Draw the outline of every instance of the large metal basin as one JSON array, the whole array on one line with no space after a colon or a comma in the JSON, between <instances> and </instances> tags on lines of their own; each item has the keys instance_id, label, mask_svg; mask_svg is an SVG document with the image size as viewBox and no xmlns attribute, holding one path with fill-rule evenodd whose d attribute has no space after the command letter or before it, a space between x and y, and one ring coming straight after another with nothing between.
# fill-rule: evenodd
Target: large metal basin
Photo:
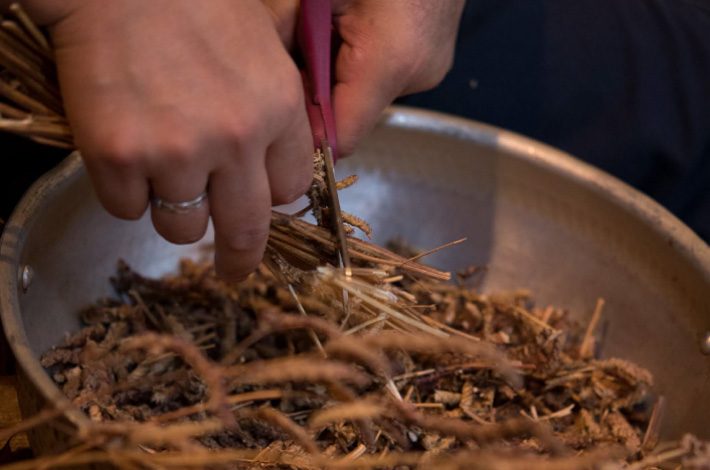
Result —
<instances>
[{"instance_id":1,"label":"large metal basin","mask_svg":"<svg viewBox=\"0 0 710 470\"><path fill-rule=\"evenodd\" d=\"M438 267L454 270L471 265L488 265L484 290L530 287L539 304L552 304L567 308L584 320L590 316L598 296L607 300L603 318L608 331L603 354L634 360L654 372L657 391L668 399L663 435L670 437L688 431L710 438L710 360L700 352L703 337L710 328L710 250L698 237L658 204L615 179L559 151L517 135L474 122L396 107L386 113L380 124L354 157L341 161L336 170L341 176L356 172L362 181L341 194L344 209L370 221L378 244L398 235L421 247L432 247L466 236L469 241L430 256L428 262ZM97 297L112 294L107 280L120 256L140 271L154 276L175 269L177 258L197 254L196 246L172 246L153 232L148 216L137 222L119 221L103 211L95 197L79 157L74 154L30 189L7 224L0 249L0 299L5 330L22 372L20 400L25 415L47 401L62 402L62 395L39 365L38 356L79 325L76 311ZM60 437L45 431L32 437L35 448L42 452ZM75 413L67 418L80 426L84 416ZM24 290L22 278L31 273L31 284Z\"/></svg>"}]
</instances>

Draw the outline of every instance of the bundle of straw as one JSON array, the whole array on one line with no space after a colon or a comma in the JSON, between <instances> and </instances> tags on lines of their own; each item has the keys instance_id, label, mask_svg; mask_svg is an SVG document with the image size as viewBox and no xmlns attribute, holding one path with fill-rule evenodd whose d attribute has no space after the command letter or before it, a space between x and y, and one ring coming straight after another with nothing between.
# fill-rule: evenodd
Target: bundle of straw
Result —
<instances>
[{"instance_id":1,"label":"bundle of straw","mask_svg":"<svg viewBox=\"0 0 710 470\"><path fill-rule=\"evenodd\" d=\"M42 32L29 18L19 4L13 4L10 8L13 19L3 19L0 23L0 65L3 69L0 73L0 97L5 98L0 103L0 130L20 135L42 144L68 149L74 148L71 130L65 117L57 79L56 68L52 51L48 41Z\"/></svg>"}]
</instances>

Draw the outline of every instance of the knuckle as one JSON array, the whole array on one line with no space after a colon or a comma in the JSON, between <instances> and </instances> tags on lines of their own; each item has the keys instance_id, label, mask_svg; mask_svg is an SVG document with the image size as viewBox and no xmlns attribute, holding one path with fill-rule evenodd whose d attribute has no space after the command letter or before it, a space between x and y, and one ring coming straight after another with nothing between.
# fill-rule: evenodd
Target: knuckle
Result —
<instances>
[{"instance_id":1,"label":"knuckle","mask_svg":"<svg viewBox=\"0 0 710 470\"><path fill-rule=\"evenodd\" d=\"M171 165L175 165L179 167L184 167L192 165L199 157L199 142L189 134L176 132L162 138L156 144L156 155L159 159L164 158L168 160Z\"/></svg>"},{"instance_id":2,"label":"knuckle","mask_svg":"<svg viewBox=\"0 0 710 470\"><path fill-rule=\"evenodd\" d=\"M139 164L143 157L143 153L133 136L123 133L115 132L98 138L84 149L82 149L86 157L117 170L131 169Z\"/></svg>"},{"instance_id":3,"label":"knuckle","mask_svg":"<svg viewBox=\"0 0 710 470\"><path fill-rule=\"evenodd\" d=\"M288 115L292 115L292 112L304 109L304 105L303 92L300 78L296 73L292 79L287 80L288 85L282 87L279 99L280 99L281 104Z\"/></svg>"},{"instance_id":4,"label":"knuckle","mask_svg":"<svg viewBox=\"0 0 710 470\"><path fill-rule=\"evenodd\" d=\"M96 159L116 170L130 169L140 166L151 166L166 164L182 166L187 166L191 164L199 157L198 152L201 142L192 132L186 132L164 131L161 129L144 142L141 136L126 132L115 132L97 138L91 147L96 149L90 154Z\"/></svg>"},{"instance_id":5,"label":"knuckle","mask_svg":"<svg viewBox=\"0 0 710 470\"><path fill-rule=\"evenodd\" d=\"M277 122L284 123L290 123L295 113L301 112L305 113L305 108L303 86L302 78L296 67L290 65L286 68L283 68L275 77L279 80L271 84L268 90L274 90L269 98L270 107L267 112L271 113L272 118L276 118Z\"/></svg>"},{"instance_id":6,"label":"knuckle","mask_svg":"<svg viewBox=\"0 0 710 470\"><path fill-rule=\"evenodd\" d=\"M239 112L230 114L223 119L216 126L215 131L221 140L239 153L253 147L255 142L267 142L273 138L273 134L280 132L291 125L298 113L305 115L305 109L301 78L295 66L287 69L282 68L272 73L274 80L267 78L268 82L262 84L254 94L246 100L238 103Z\"/></svg>"},{"instance_id":7,"label":"knuckle","mask_svg":"<svg viewBox=\"0 0 710 470\"><path fill-rule=\"evenodd\" d=\"M236 119L227 124L217 131L219 136L218 139L224 142L230 148L234 149L238 155L248 148L250 141L261 138L259 136L263 129L259 119L253 117L253 113L243 112L238 120Z\"/></svg>"}]
</instances>

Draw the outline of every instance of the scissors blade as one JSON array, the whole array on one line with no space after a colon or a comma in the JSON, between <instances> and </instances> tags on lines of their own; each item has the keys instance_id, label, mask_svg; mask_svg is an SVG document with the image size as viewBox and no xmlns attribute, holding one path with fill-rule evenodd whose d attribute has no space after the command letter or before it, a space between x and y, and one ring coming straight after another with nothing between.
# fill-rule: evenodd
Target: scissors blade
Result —
<instances>
[{"instance_id":1,"label":"scissors blade","mask_svg":"<svg viewBox=\"0 0 710 470\"><path fill-rule=\"evenodd\" d=\"M331 212L332 230L336 236L342 267L345 267L346 276L352 276L351 263L349 255L347 237L345 232L342 213L337 190L333 167L333 155L332 150L327 141L323 140L321 146L324 152L324 156L326 183L326 187L328 190L329 203Z\"/></svg>"}]
</instances>

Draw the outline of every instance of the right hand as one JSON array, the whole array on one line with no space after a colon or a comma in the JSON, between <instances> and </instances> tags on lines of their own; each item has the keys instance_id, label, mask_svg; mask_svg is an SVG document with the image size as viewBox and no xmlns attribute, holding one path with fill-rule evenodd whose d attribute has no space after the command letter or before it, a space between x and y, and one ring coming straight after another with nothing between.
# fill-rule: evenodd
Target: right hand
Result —
<instances>
[{"instance_id":1,"label":"right hand","mask_svg":"<svg viewBox=\"0 0 710 470\"><path fill-rule=\"evenodd\" d=\"M259 0L211 0L203 3L192 0L67 0L62 2L31 0L25 3L29 13L48 26L55 49L61 88L67 113L79 148L101 203L112 214L123 219L137 219L146 211L151 195L172 202L190 201L207 189L209 203L191 212L181 215L152 207L152 220L157 232L173 243L191 243L203 237L210 215L215 229L217 273L226 280L240 280L247 276L261 260L269 232L271 206L291 202L304 193L312 179L312 143L299 72L279 38L271 18Z\"/></svg>"}]
</instances>

